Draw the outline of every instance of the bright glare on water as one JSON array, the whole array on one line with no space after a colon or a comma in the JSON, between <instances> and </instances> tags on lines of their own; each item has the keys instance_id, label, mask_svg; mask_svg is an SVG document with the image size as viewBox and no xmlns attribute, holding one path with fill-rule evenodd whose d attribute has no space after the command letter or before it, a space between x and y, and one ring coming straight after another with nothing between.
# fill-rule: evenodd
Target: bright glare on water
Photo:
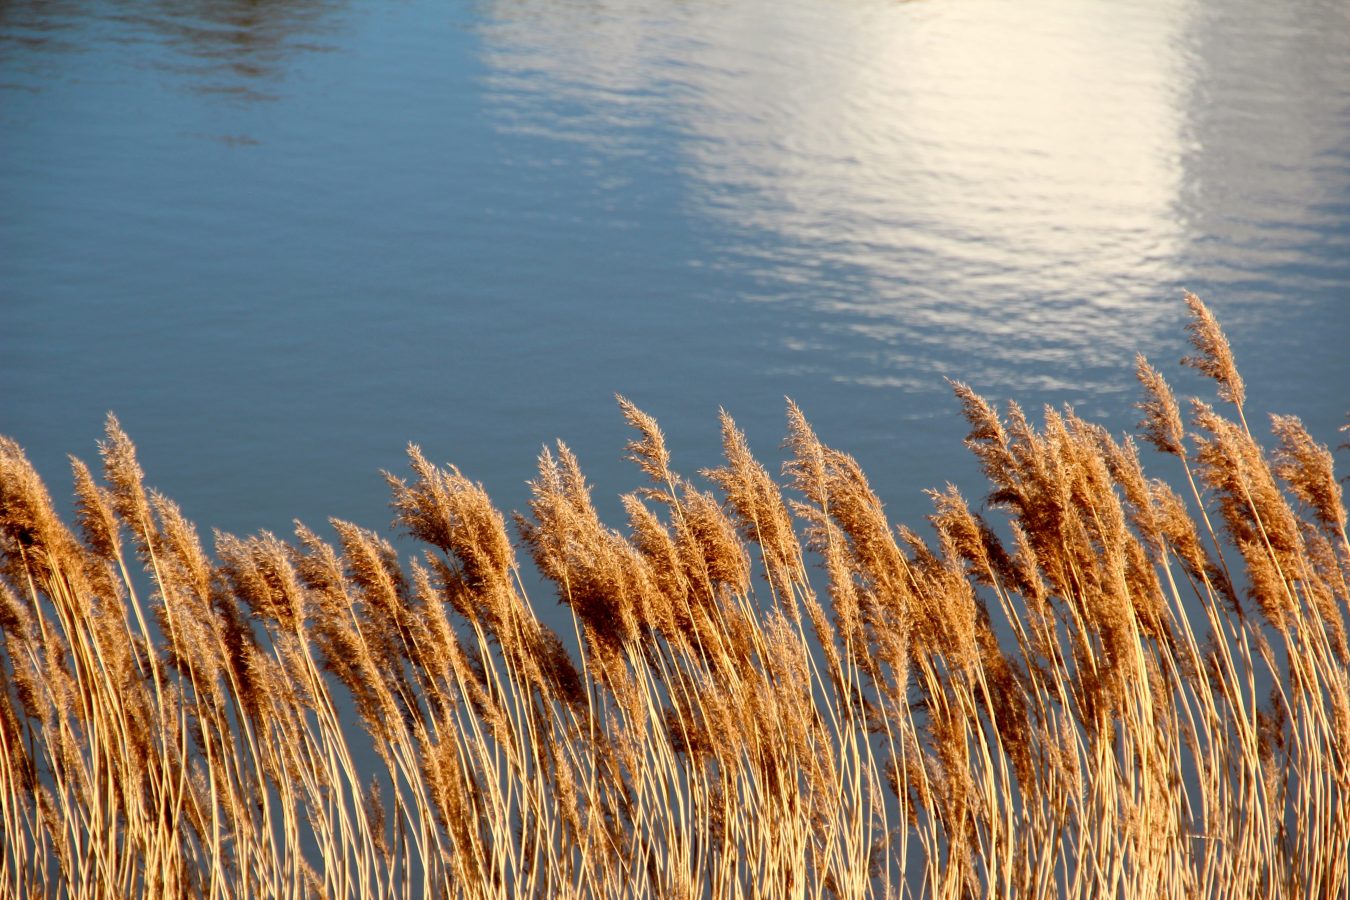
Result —
<instances>
[{"instance_id":1,"label":"bright glare on water","mask_svg":"<svg viewBox=\"0 0 1350 900\"><path fill-rule=\"evenodd\" d=\"M1350 5L1332 2L1220 0L1163 3L823 0L525 0L358 2L303 0L0 0L0 430L21 442L57 492L66 488L64 453L93 457L104 414L113 409L139 445L148 476L203 526L245 532L336 515L379 526L388 518L378 468L400 470L406 441L482 480L505 508L521 507L539 446L560 437L575 449L616 525L615 494L638 485L639 473L620 459L626 434L612 396L622 391L660 419L685 472L716 463L718 406L733 414L772 468L780 457L784 395L797 399L825 440L857 455L896 518L918 524L925 489L953 479L975 498L982 491L944 375L1030 407L1065 403L1121 432L1134 424L1133 353L1143 350L1187 393L1205 388L1175 365L1184 349L1182 289L1204 296L1229 331L1256 410L1299 413L1319 440L1338 444L1350 392Z\"/></svg>"}]
</instances>

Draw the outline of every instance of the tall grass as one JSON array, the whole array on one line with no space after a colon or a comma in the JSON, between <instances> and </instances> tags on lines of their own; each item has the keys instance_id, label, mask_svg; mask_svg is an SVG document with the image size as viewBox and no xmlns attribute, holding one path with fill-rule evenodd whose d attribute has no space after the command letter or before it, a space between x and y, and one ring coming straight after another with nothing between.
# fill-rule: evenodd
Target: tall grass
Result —
<instances>
[{"instance_id":1,"label":"tall grass","mask_svg":"<svg viewBox=\"0 0 1350 900\"><path fill-rule=\"evenodd\" d=\"M542 455L528 510L510 528L480 485L410 449L411 478L388 476L398 527L423 547L405 562L378 533L334 520L335 543L300 525L293 538L216 536L213 557L171 500L145 487L131 440L109 419L100 480L75 460L76 522L64 524L17 443L0 438L0 823L0 889L6 897L814 897L835 896L1336 897L1350 892L1350 660L1344 619L1350 561L1345 508L1329 454L1292 417L1273 417L1274 451L1264 451L1247 424L1244 389L1223 334L1203 303L1189 295L1194 366L1216 381L1221 408L1192 400L1189 425L1163 376L1140 357L1144 441L1180 462L1181 490L1144 475L1138 447L1067 411L1048 410L1038 428L1016 404L1000 414L964 384L953 385L991 489L989 522L952 487L932 493L931 539L891 523L854 459L821 443L796 406L788 406L789 463L775 480L723 415L724 464L695 481L675 472L656 421L621 399L635 436L626 449L647 483L624 499L625 530L601 522L576 459L563 445ZM576 633L559 636L543 625L521 584L518 547L555 586Z\"/></svg>"}]
</instances>

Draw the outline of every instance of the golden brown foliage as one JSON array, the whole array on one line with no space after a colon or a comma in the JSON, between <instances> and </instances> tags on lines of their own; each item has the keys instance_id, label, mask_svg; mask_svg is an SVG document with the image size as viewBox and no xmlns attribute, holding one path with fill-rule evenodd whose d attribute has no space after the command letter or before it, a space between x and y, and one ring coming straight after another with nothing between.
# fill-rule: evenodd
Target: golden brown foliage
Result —
<instances>
[{"instance_id":1,"label":"golden brown foliage","mask_svg":"<svg viewBox=\"0 0 1350 900\"><path fill-rule=\"evenodd\" d=\"M1350 564L1344 501L1331 454L1292 417L1274 416L1275 449L1264 451L1241 418L1245 391L1226 338L1206 306L1190 294L1192 365L1214 379L1239 421L1194 400L1191 435L1164 377L1139 356L1143 440L1184 466L1184 491L1147 476L1137 447L1066 410L1048 410L1039 429L1015 403L1002 414L965 384L952 385L971 430L967 441L991 482L985 516L952 485L932 493L931 538L892 523L855 459L825 444L789 402L786 477L776 480L723 412L724 465L703 472L715 493L676 472L657 421L622 397L619 410L636 432L626 451L647 482L625 498L626 533L601 521L577 459L563 444L541 455L528 512L514 517L521 544L564 604L562 636L544 625L523 588L508 523L481 485L409 448L411 480L388 476L397 528L422 554L404 563L388 538L348 522L330 521L331 541L299 524L293 538L216 536L212 556L178 506L147 487L131 441L109 417L100 479L74 459L75 531L65 525L17 442L0 441L0 897L598 897L1071 896L1332 897L1350 893L1350 660L1345 620Z\"/></svg>"}]
</instances>

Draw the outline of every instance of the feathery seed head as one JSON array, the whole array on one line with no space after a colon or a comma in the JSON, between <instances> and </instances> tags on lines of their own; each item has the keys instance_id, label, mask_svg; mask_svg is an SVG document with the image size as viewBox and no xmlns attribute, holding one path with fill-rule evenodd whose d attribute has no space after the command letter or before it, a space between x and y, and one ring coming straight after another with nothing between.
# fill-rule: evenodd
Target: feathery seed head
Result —
<instances>
[{"instance_id":1,"label":"feathery seed head","mask_svg":"<svg viewBox=\"0 0 1350 900\"><path fill-rule=\"evenodd\" d=\"M1272 415L1272 430L1281 442L1274 455L1276 474L1289 485L1295 496L1311 510L1318 523L1331 532L1341 532L1346 528L1347 514L1343 501L1341 485L1335 476L1332 454L1327 447L1314 441L1297 416Z\"/></svg>"},{"instance_id":2,"label":"feathery seed head","mask_svg":"<svg viewBox=\"0 0 1350 900\"><path fill-rule=\"evenodd\" d=\"M669 468L670 458L663 435L656 420L641 410L621 394L615 396L625 419L642 437L638 440L631 440L626 444L627 458L634 462L655 485L672 485L675 479ZM663 497L665 492L658 491Z\"/></svg>"},{"instance_id":3,"label":"feathery seed head","mask_svg":"<svg viewBox=\"0 0 1350 900\"><path fill-rule=\"evenodd\" d=\"M1211 311L1195 294L1186 291L1185 300L1192 317L1186 328L1192 344L1198 355L1183 358L1181 363L1196 369L1217 383L1220 398L1241 408L1245 400L1245 386L1238 372L1228 340Z\"/></svg>"},{"instance_id":4,"label":"feathery seed head","mask_svg":"<svg viewBox=\"0 0 1350 900\"><path fill-rule=\"evenodd\" d=\"M110 412L105 425L105 440L98 445L104 465L104 477L110 488L114 509L135 536L142 552L148 552L155 536L154 525L143 484L144 477L133 444L121 427L117 418Z\"/></svg>"},{"instance_id":5,"label":"feathery seed head","mask_svg":"<svg viewBox=\"0 0 1350 900\"><path fill-rule=\"evenodd\" d=\"M1145 399L1135 406L1145 414L1139 425L1146 440L1161 452L1181 457L1185 456L1184 431L1180 411L1174 394L1162 375L1151 365L1143 355L1139 353L1136 357L1136 374L1145 391Z\"/></svg>"},{"instance_id":6,"label":"feathery seed head","mask_svg":"<svg viewBox=\"0 0 1350 900\"><path fill-rule=\"evenodd\" d=\"M393 493L392 505L397 514L396 523L413 536L455 557L467 583L474 589L490 592L509 588L509 573L517 564L502 515L492 504L483 487L463 476L455 466L444 471L429 463L416 445L409 445L408 452L412 469L417 477L411 486L386 472L385 477Z\"/></svg>"}]
</instances>

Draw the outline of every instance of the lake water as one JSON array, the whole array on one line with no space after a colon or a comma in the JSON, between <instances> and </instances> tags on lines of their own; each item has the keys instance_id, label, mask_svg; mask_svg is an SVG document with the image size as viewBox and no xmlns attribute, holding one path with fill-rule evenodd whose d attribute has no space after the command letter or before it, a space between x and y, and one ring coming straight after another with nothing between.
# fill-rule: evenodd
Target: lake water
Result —
<instances>
[{"instance_id":1,"label":"lake water","mask_svg":"<svg viewBox=\"0 0 1350 900\"><path fill-rule=\"evenodd\" d=\"M576 449L610 519L640 475L620 458L627 434L612 397L622 392L660 419L682 470L717 464L717 408L728 408L771 468L781 459L784 395L797 399L826 441L855 453L897 519L918 524L926 489L954 479L974 498L983 492L944 375L1031 407L1067 402L1120 432L1134 425L1133 352L1143 350L1185 391L1203 388L1174 365L1184 351L1182 288L1204 296L1229 331L1256 410L1299 413L1319 440L1335 444L1350 403L1350 11L1344 0L1158 2L764 0L0 0L0 431L21 441L57 493L67 492L66 452L93 458L104 415L114 409L138 445L149 477L203 527L245 532L338 516L381 527L390 519L379 468L401 469L408 440L482 481L505 509L521 507L540 446L559 437Z\"/></svg>"}]
</instances>

